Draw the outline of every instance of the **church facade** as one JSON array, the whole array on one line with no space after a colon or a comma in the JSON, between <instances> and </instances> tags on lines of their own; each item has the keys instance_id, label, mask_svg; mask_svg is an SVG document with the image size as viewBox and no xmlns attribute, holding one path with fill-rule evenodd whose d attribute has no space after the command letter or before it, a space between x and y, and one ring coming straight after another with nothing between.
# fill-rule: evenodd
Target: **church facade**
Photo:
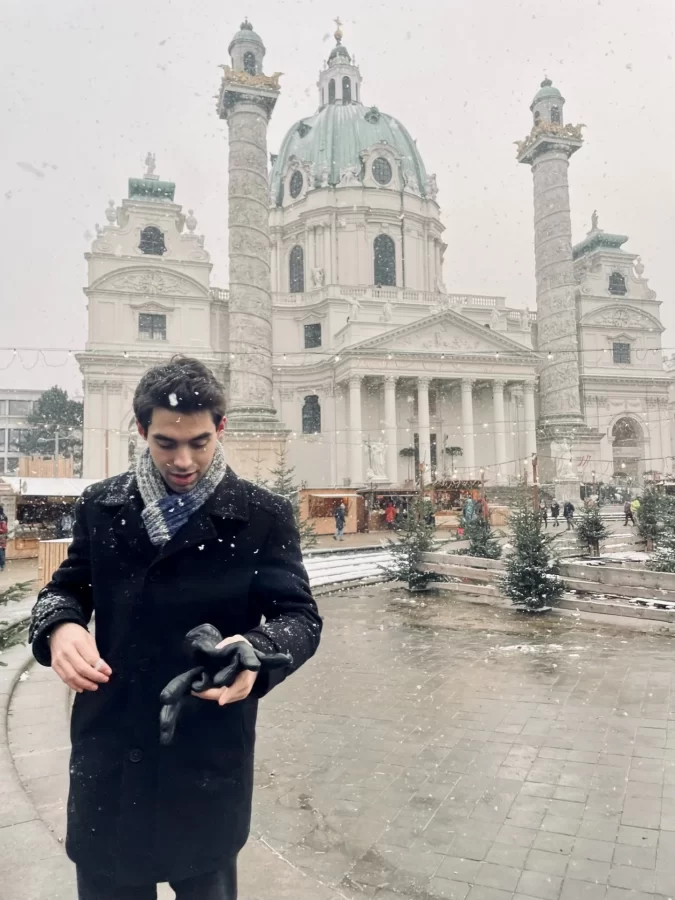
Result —
<instances>
[{"instance_id":1,"label":"church facade","mask_svg":"<svg viewBox=\"0 0 675 900\"><path fill-rule=\"evenodd\" d=\"M518 152L535 174L535 247L537 255L537 312L508 305L503 297L453 294L443 282L444 245L436 182L405 126L364 98L362 76L337 31L335 46L319 75L317 108L292 126L272 160L269 175L269 247L261 257L269 268L272 402L297 475L313 488L411 483L422 462L429 477L485 478L489 484L506 485L521 480L524 466L538 451L550 480L591 481L672 469L669 381L661 363L659 302L646 282L640 258L621 249L627 237L602 231L594 214L592 230L580 244L571 245L566 164L578 137L562 121L563 98L547 80L533 102L533 130ZM118 207L112 200L87 258L89 334L86 350L78 356L85 383L84 477L103 477L127 469L140 449L131 407L134 387L145 368L178 352L197 356L213 367L230 391L246 309L238 299L236 336L230 292L211 285L211 262L194 215L174 203L175 184L158 180L151 155L145 176L130 179L128 197ZM231 43L228 91L266 89L273 80L262 74L263 43L247 21ZM237 457L243 475L261 474L254 427L248 427L247 457Z\"/></svg>"}]
</instances>

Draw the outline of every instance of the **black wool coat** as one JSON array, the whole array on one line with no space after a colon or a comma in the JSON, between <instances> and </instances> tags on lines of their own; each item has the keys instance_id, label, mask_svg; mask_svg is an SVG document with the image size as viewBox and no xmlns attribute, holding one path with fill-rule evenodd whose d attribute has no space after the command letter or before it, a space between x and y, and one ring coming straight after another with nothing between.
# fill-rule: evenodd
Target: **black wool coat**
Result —
<instances>
[{"instance_id":1,"label":"black wool coat","mask_svg":"<svg viewBox=\"0 0 675 900\"><path fill-rule=\"evenodd\" d=\"M113 673L107 685L76 695L71 723L72 748L68 808L67 853L76 864L130 885L184 879L216 870L245 844L250 827L257 700L316 653L322 625L303 564L291 503L228 472L208 501L162 549L152 546L140 517L143 507L134 474L127 473L89 487L77 505L73 538L68 557L39 595L33 611L30 636L37 661L50 666L49 633L58 622L72 621L87 626L95 613L97 646ZM241 633L260 651L291 653L293 666L259 676L248 700L225 706L190 696L182 710L172 745L159 746L159 693L169 680L189 667L181 644L189 629L208 622L226 636Z\"/></svg>"}]
</instances>

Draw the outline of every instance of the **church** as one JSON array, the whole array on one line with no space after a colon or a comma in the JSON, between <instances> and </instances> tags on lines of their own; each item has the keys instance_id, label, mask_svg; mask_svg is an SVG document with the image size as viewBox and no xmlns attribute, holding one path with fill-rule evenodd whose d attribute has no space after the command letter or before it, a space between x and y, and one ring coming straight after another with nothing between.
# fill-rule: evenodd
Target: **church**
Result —
<instances>
[{"instance_id":1,"label":"church","mask_svg":"<svg viewBox=\"0 0 675 900\"><path fill-rule=\"evenodd\" d=\"M583 144L580 126L565 124L563 96L547 77L530 104L529 133L518 145L517 160L533 169L536 311L508 306L505 297L457 294L444 284L444 244L436 177L426 169L419 147L401 122L375 105L337 26L334 45L318 76L316 107L290 128L277 152L267 153L267 126L279 94L278 76L263 75L264 43L247 20L229 44L231 64L224 67L218 110L230 128L229 209L230 288L212 285L208 239L199 234L195 214L175 202L176 184L160 179L151 153L144 176L129 178L128 195L119 205L111 200L87 258L88 341L78 359L85 381L84 477L109 477L132 466L140 448L132 410L133 391L144 369L179 353L198 357L217 372L228 392L227 454L241 475L264 477L282 446L303 482L312 487L411 486L423 463L426 478L484 478L492 486L516 484L537 453L543 482L565 485L556 493L574 497L580 483L672 471L670 377L663 369L659 301L648 285L639 256L623 249L628 236L602 231L594 213L591 229L581 242L572 244L568 184L569 159Z\"/></svg>"}]
</instances>

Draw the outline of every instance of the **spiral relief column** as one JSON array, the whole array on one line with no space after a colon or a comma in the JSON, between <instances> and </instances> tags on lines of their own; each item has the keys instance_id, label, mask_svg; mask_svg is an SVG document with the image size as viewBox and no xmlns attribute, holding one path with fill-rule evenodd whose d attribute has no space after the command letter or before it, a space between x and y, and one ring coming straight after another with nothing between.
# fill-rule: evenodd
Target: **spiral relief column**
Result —
<instances>
[{"instance_id":1,"label":"spiral relief column","mask_svg":"<svg viewBox=\"0 0 675 900\"><path fill-rule=\"evenodd\" d=\"M218 103L218 114L229 123L229 177L228 200L229 228L229 381L226 439L227 452L240 475L267 469L278 462L272 451L282 448L287 433L279 421L273 403L272 344L271 253L267 156L267 127L279 93L278 76L266 77L261 69L266 48L247 20L229 45L232 66L225 66Z\"/></svg>"}]
</instances>

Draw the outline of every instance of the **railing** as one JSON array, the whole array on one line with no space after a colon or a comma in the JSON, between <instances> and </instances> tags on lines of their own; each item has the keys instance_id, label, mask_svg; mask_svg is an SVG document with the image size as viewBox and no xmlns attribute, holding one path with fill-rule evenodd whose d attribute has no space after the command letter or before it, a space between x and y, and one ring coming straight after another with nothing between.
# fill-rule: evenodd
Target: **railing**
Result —
<instances>
[{"instance_id":1,"label":"railing","mask_svg":"<svg viewBox=\"0 0 675 900\"><path fill-rule=\"evenodd\" d=\"M353 286L348 285L326 285L306 292L290 294L282 293L273 293L273 300L276 305L289 306L300 306L320 302L330 296L381 301L391 300L402 302L430 305L438 304L441 299L451 307L464 306L494 308L501 309L505 307L505 298L501 296L458 294L441 295L437 292L421 291L398 287Z\"/></svg>"},{"instance_id":2,"label":"railing","mask_svg":"<svg viewBox=\"0 0 675 900\"><path fill-rule=\"evenodd\" d=\"M221 288L215 287L210 288L210 294L212 298L221 301L229 301L229 290Z\"/></svg>"}]
</instances>

